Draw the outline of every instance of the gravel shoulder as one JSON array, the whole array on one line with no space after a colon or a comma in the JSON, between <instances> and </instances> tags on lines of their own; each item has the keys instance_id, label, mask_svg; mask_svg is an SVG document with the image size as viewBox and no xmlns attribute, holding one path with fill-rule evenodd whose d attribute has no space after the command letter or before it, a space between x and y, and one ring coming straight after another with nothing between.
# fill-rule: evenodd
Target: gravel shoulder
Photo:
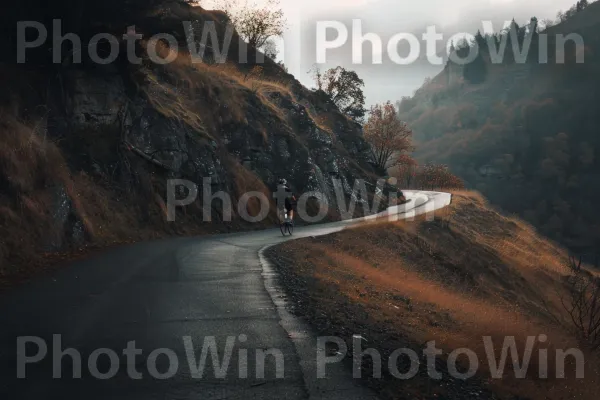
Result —
<instances>
[{"instance_id":1,"label":"gravel shoulder","mask_svg":"<svg viewBox=\"0 0 600 400\"><path fill-rule=\"evenodd\" d=\"M378 349L382 356L382 379L373 378L373 363L369 357L364 357L361 366L362 383L374 390L384 399L412 400L417 399L498 399L481 379L458 380L449 375L446 361L443 357L436 360L436 370L443 374L443 378L439 380L430 379L427 370L426 360L423 354L424 344L411 339L401 326L393 326L394 321L387 319L371 307L372 302L388 305L392 304L392 308L407 310L411 308L410 300L400 295L386 292L362 291L357 292L358 299L346 296L337 285L332 285L322 282L317 274L308 272L312 269L295 248L290 248L289 243L268 248L265 255L275 267L280 276L280 284L286 290L288 309L291 313L308 321L320 336L340 336L346 343L348 350L345 362L348 369L353 369L353 335L360 335L363 339L362 349L373 348ZM421 356L419 371L413 378L407 380L399 379L391 375L387 364L390 355L395 349L409 348ZM402 373L408 372L411 363L401 357L398 364L398 370ZM306 243L326 243L332 239L327 237L300 240ZM351 276L339 276L340 284L347 284Z\"/></svg>"}]
</instances>

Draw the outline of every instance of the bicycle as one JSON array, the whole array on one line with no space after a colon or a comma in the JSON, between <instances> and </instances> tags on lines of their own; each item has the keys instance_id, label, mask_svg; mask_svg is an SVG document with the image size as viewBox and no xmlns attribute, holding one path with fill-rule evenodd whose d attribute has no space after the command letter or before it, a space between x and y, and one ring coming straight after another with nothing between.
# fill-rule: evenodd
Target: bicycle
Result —
<instances>
[{"instance_id":1,"label":"bicycle","mask_svg":"<svg viewBox=\"0 0 600 400\"><path fill-rule=\"evenodd\" d=\"M288 217L288 213L287 211L283 211L284 217L280 223L280 229L283 236L287 236L285 235L288 234L292 236L294 228L294 226L293 221L289 220Z\"/></svg>"}]
</instances>

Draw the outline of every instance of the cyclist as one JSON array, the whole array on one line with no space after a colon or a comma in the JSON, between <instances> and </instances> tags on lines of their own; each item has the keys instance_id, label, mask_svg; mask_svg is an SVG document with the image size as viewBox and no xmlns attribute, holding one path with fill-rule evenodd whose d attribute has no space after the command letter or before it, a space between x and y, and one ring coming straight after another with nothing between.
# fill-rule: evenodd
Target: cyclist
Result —
<instances>
[{"instance_id":1,"label":"cyclist","mask_svg":"<svg viewBox=\"0 0 600 400\"><path fill-rule=\"evenodd\" d=\"M294 215L294 211L296 204L296 198L294 194L287 183L287 180L282 178L278 182L278 186L276 194L276 200L279 212L280 212L280 218L282 221L286 211L289 218L285 222L293 223ZM280 197L284 197L283 204L280 204Z\"/></svg>"}]
</instances>

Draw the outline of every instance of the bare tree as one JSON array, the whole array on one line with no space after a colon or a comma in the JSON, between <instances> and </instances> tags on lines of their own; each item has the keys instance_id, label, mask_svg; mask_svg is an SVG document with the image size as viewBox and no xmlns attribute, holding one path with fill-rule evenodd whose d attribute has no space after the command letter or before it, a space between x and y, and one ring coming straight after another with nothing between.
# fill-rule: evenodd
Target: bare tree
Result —
<instances>
[{"instance_id":1,"label":"bare tree","mask_svg":"<svg viewBox=\"0 0 600 400\"><path fill-rule=\"evenodd\" d=\"M571 320L578 338L588 345L592 351L600 350L600 279L580 270L576 273L567 279L567 296L562 296L561 301Z\"/></svg>"},{"instance_id":2,"label":"bare tree","mask_svg":"<svg viewBox=\"0 0 600 400\"><path fill-rule=\"evenodd\" d=\"M355 121L362 121L366 111L364 106L365 102L364 92L363 94L364 81L358 77L356 72L347 70L340 66L328 70L324 73L316 66L312 68L313 77L317 90L324 92L336 105L340 111Z\"/></svg>"},{"instance_id":3,"label":"bare tree","mask_svg":"<svg viewBox=\"0 0 600 400\"><path fill-rule=\"evenodd\" d=\"M268 0L261 5L245 0L243 3L238 0L222 0L216 2L216 6L225 12L241 37L252 47L256 49L262 49L270 38L281 36L286 28L286 22L279 0Z\"/></svg>"},{"instance_id":4,"label":"bare tree","mask_svg":"<svg viewBox=\"0 0 600 400\"><path fill-rule=\"evenodd\" d=\"M545 30L554 26L555 25L556 25L555 21L551 19L542 19L544 20L540 21L538 29L540 33L545 31Z\"/></svg>"},{"instance_id":5,"label":"bare tree","mask_svg":"<svg viewBox=\"0 0 600 400\"><path fill-rule=\"evenodd\" d=\"M405 189L409 189L415 183L419 166L417 162L408 154L402 154L398 157L398 161L397 165L390 170L390 175L397 178L399 184L403 185Z\"/></svg>"},{"instance_id":6,"label":"bare tree","mask_svg":"<svg viewBox=\"0 0 600 400\"><path fill-rule=\"evenodd\" d=\"M323 78L323 74L320 68L317 64L313 64L312 68L307 72L312 75L312 78L316 86L316 90L321 91L323 91L324 82Z\"/></svg>"},{"instance_id":7,"label":"bare tree","mask_svg":"<svg viewBox=\"0 0 600 400\"><path fill-rule=\"evenodd\" d=\"M275 61L279 52L276 43L272 40L270 39L265 42L261 49L264 54L269 58L274 61Z\"/></svg>"},{"instance_id":8,"label":"bare tree","mask_svg":"<svg viewBox=\"0 0 600 400\"><path fill-rule=\"evenodd\" d=\"M413 150L412 141L412 130L403 122L399 120L395 107L389 101L383 105L377 104L371 108L368 121L364 126L364 136L371 146L376 166L383 170L396 166L403 160L402 154Z\"/></svg>"},{"instance_id":9,"label":"bare tree","mask_svg":"<svg viewBox=\"0 0 600 400\"><path fill-rule=\"evenodd\" d=\"M581 272L581 268L583 259L582 255L569 254L569 261L567 265L567 266L573 273L577 273Z\"/></svg>"}]
</instances>

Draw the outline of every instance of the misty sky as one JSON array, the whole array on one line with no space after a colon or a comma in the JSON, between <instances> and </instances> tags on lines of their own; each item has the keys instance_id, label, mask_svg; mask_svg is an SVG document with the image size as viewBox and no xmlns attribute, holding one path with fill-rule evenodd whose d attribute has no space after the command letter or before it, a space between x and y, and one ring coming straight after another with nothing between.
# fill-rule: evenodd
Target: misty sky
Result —
<instances>
[{"instance_id":1,"label":"misty sky","mask_svg":"<svg viewBox=\"0 0 600 400\"><path fill-rule=\"evenodd\" d=\"M482 20L492 21L494 29L500 30L504 21L514 18L522 25L535 15L539 20L555 19L558 11L568 9L576 0L345 0L281 0L290 27L284 35L282 57L290 72L305 85L311 87L312 80L308 72L316 61L316 21L338 21L344 23L349 33L349 39L346 45L327 53L327 63L320 67L325 68L341 65L349 69L356 70L365 82L365 92L368 105L388 100L395 101L414 92L426 77L436 75L443 67L427 62L424 41L421 47L421 58L410 65L399 65L390 60L386 51L389 38L399 33L412 33L420 39L428 26L435 26L437 32L445 36L439 43L438 53L442 53L446 43L453 34L464 32L473 33L482 28ZM372 63L371 46L368 42L363 45L363 64L352 64L352 19L361 19L363 34L374 33L380 37L383 45L383 63L377 66ZM406 57L408 49L405 42L399 46L399 54ZM336 34L332 29L326 39L333 40ZM203 6L210 8L208 1Z\"/></svg>"}]
</instances>

